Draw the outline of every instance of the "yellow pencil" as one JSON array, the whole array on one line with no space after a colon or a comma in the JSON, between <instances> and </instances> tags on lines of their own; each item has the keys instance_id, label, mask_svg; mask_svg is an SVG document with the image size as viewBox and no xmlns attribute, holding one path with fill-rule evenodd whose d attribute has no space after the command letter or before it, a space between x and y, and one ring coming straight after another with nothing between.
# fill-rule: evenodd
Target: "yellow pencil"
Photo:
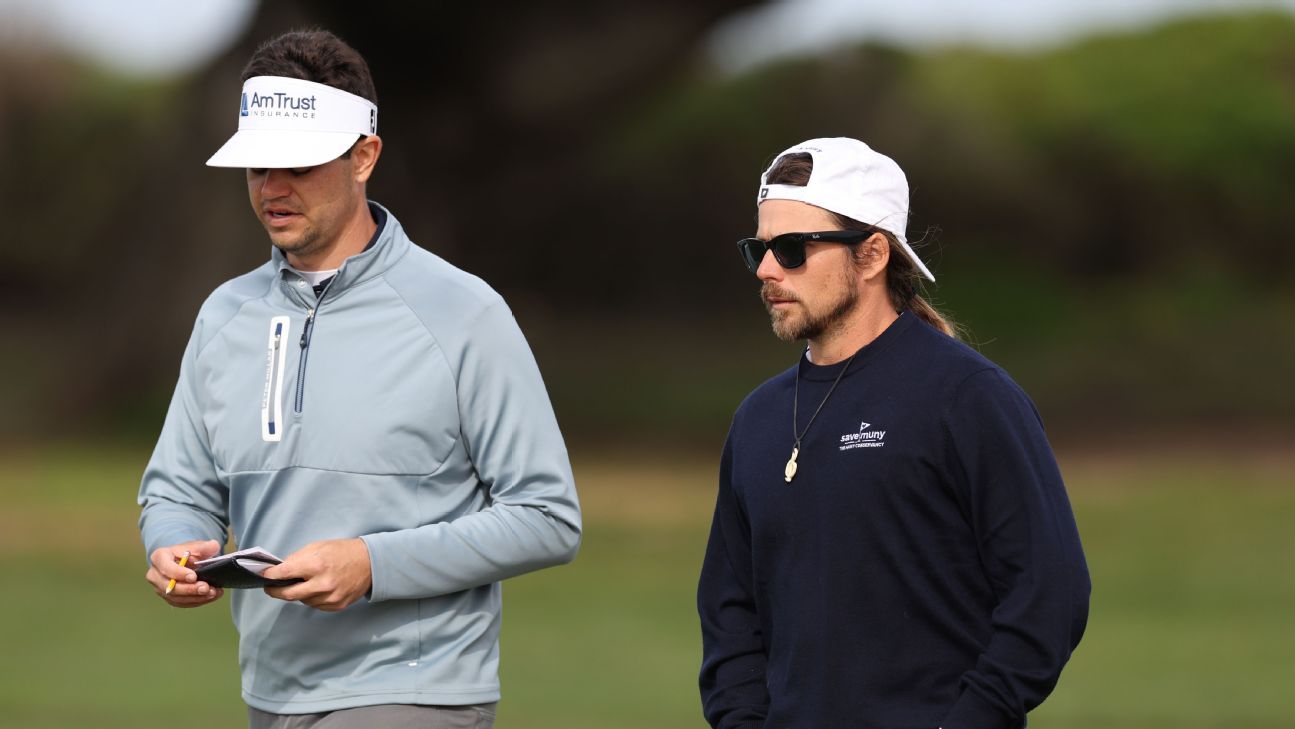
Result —
<instances>
[{"instance_id":1,"label":"yellow pencil","mask_svg":"<svg viewBox=\"0 0 1295 729\"><path fill-rule=\"evenodd\" d=\"M169 595L175 587L177 583L176 578L171 578L165 591L165 595ZM185 567L190 554L187 550L183 554L179 564L180 567Z\"/></svg>"}]
</instances>

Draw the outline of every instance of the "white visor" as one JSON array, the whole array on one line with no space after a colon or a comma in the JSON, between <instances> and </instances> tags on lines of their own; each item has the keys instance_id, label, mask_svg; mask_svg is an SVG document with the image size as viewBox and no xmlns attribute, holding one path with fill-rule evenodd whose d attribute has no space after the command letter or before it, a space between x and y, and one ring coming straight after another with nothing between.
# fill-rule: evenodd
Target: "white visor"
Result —
<instances>
[{"instance_id":1,"label":"white visor","mask_svg":"<svg viewBox=\"0 0 1295 729\"><path fill-rule=\"evenodd\" d=\"M244 84L240 103L238 131L206 162L207 166L245 168L290 168L316 166L338 158L356 142L359 136L376 134L377 106L366 99L330 86L293 78L260 76L248 79Z\"/></svg>"}]
</instances>

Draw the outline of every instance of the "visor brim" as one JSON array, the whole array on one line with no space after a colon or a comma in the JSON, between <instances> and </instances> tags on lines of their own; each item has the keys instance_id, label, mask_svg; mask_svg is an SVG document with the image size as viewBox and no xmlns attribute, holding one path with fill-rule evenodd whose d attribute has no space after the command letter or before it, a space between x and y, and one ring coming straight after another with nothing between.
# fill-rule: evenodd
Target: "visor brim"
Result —
<instances>
[{"instance_id":1,"label":"visor brim","mask_svg":"<svg viewBox=\"0 0 1295 729\"><path fill-rule=\"evenodd\" d=\"M255 169L311 167L329 162L341 156L363 135L357 132L297 131L261 129L244 129L237 132L206 162L206 166Z\"/></svg>"}]
</instances>

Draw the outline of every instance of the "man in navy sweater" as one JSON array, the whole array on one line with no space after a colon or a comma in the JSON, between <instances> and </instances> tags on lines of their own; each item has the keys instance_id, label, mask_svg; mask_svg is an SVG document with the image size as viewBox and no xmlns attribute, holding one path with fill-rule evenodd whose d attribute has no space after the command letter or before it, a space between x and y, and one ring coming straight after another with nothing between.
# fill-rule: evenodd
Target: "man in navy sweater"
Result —
<instances>
[{"instance_id":1,"label":"man in navy sweater","mask_svg":"<svg viewBox=\"0 0 1295 729\"><path fill-rule=\"evenodd\" d=\"M906 241L909 187L895 162L852 138L812 139L782 153L760 180L757 236L738 243L746 264L762 283L761 293L778 337L809 343L798 364L760 386L738 408L722 455L718 499L697 595L704 644L700 684L705 716L715 729L937 729L1010 729L1026 726L1026 714L1048 696L1086 626L1090 583L1074 517L1039 417L1030 400L1004 371L956 339L953 327L917 293L921 277L935 280Z\"/></svg>"}]
</instances>

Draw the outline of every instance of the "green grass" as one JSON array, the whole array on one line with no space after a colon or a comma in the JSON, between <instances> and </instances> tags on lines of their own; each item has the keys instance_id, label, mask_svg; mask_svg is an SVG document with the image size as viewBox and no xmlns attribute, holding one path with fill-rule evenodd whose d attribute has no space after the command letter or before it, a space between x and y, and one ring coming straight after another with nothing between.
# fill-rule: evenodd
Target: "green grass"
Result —
<instances>
[{"instance_id":1,"label":"green grass","mask_svg":"<svg viewBox=\"0 0 1295 729\"><path fill-rule=\"evenodd\" d=\"M1089 631L1051 699L1030 718L1032 727L1205 729L1209 727L1287 727L1295 713L1295 640L1289 621L1295 601L1295 541L1288 537L1295 509L1291 456L1223 461L1166 453L1142 456L1087 455L1063 459L1095 583ZM233 631L225 605L190 611L168 609L145 585L132 501L139 469L148 453L134 448L62 446L7 451L0 460L0 564L6 588L0 611L0 727L225 727L242 725ZM714 465L696 457L670 469L636 457L576 462L587 522L584 550L573 565L512 580L506 585L500 729L701 727L695 681L699 652L692 594L709 516Z\"/></svg>"},{"instance_id":2,"label":"green grass","mask_svg":"<svg viewBox=\"0 0 1295 729\"><path fill-rule=\"evenodd\" d=\"M1195 463L1189 458L1167 458L1098 469L1077 466L1071 479L1072 493L1095 585L1087 636L1064 674L1059 689L1034 716L1040 726L1079 727L1289 727L1295 700L1289 689L1295 674L1290 612L1295 603L1295 578L1288 568L1295 551L1288 532L1295 515L1295 490L1289 476L1291 465Z\"/></svg>"}]
</instances>

